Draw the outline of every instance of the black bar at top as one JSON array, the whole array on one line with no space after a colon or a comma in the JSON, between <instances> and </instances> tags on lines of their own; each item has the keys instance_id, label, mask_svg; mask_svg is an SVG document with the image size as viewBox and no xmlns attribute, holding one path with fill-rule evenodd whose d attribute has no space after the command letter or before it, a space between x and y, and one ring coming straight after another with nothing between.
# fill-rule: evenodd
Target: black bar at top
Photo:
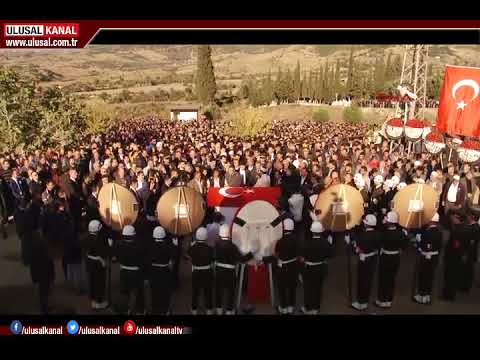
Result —
<instances>
[{"instance_id":1,"label":"black bar at top","mask_svg":"<svg viewBox=\"0 0 480 360\"><path fill-rule=\"evenodd\" d=\"M298 29L281 29L277 30L271 29L222 29L218 30L204 29L161 29L135 30L127 29L123 30L101 29L89 44L115 45L120 44L417 44L480 44L480 31L476 29L412 29L408 30L392 29Z\"/></svg>"}]
</instances>

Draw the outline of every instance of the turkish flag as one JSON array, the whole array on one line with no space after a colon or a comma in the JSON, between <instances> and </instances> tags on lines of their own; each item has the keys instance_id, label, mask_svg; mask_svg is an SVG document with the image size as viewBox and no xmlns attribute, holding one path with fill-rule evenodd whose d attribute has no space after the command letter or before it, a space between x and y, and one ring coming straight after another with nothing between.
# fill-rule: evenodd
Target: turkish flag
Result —
<instances>
[{"instance_id":1,"label":"turkish flag","mask_svg":"<svg viewBox=\"0 0 480 360\"><path fill-rule=\"evenodd\" d=\"M459 135L475 137L480 137L480 68L456 66L446 65L445 76L443 86L441 93L436 126L440 131L453 135Z\"/></svg>"},{"instance_id":2,"label":"turkish flag","mask_svg":"<svg viewBox=\"0 0 480 360\"><path fill-rule=\"evenodd\" d=\"M276 205L281 194L281 187L254 187L250 188L244 187L233 187L215 188L211 187L208 191L207 200L208 206L213 207L233 207L238 208L251 201L256 200L264 200Z\"/></svg>"}]
</instances>

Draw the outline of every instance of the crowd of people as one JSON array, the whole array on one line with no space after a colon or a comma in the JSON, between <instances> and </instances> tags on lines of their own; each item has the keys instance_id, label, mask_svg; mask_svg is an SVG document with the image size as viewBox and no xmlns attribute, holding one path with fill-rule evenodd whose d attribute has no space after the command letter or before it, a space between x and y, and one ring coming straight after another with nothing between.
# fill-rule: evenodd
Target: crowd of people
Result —
<instances>
[{"instance_id":1,"label":"crowd of people","mask_svg":"<svg viewBox=\"0 0 480 360\"><path fill-rule=\"evenodd\" d=\"M221 215L209 208L204 223L193 236L193 241L168 234L157 222L156 205L161 195L171 188L180 185L190 186L206 198L209 187L240 186L280 186L283 192L278 205L287 218L284 223L285 236L278 242L276 255L263 261L274 264L280 300L278 311L283 314L292 314L297 306L295 294L300 280L304 289L304 313L316 314L319 310L322 286L334 238L316 218L310 197L333 185L343 183L357 188L363 196L366 216L357 228L343 235L352 255L358 257L357 295L351 306L364 311L368 306L377 259L379 264L378 306L387 308L392 306L401 250L408 247L413 236L420 259L416 301L423 304L431 301L433 274L441 252L445 254L444 298L453 301L457 290L468 291L472 286L477 244L480 234L476 209L480 174L478 167L442 159L425 151L404 152L392 147L387 139L378 145L367 136L368 124L329 123L321 125L313 121L278 121L266 132L247 138L227 136L222 125L203 116L198 121L180 122L151 118L133 119L122 123L107 134L92 136L77 146L4 154L0 156L0 223L3 236L7 236L6 227L14 224L21 246L22 263L30 269L32 281L39 287L41 313L49 313L48 296L56 277L54 262L61 259L66 279L80 297L87 291L93 310L101 310L113 305L105 285L111 260L119 264L121 288L126 309L132 313L145 313L144 280L149 281L151 289L151 312L165 314L171 312L171 294L180 286L179 265L183 260L192 262L192 313L199 313L199 296L204 293L206 313L232 314L236 311L233 299L238 279L237 264L252 262L252 256L241 254L231 242ZM398 190L413 182L427 183L437 191L441 200L439 210L427 227L413 234L398 226L398 215L391 208L391 201ZM140 209L137 221L116 234L103 223L99 213L98 193L103 185L111 182L127 187L137 197ZM305 199L302 220L294 219L288 200L293 194L301 194ZM449 231L448 243L442 246L440 228ZM222 305L222 293L226 293L226 306Z\"/></svg>"}]
</instances>

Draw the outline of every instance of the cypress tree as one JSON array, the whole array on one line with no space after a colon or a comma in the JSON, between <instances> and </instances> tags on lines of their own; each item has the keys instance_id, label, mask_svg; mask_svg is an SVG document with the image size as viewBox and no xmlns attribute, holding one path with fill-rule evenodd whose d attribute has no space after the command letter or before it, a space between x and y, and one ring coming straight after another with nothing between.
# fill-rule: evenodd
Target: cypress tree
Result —
<instances>
[{"instance_id":1,"label":"cypress tree","mask_svg":"<svg viewBox=\"0 0 480 360\"><path fill-rule=\"evenodd\" d=\"M272 102L273 98L273 85L271 77L271 73L270 68L266 79L265 81L264 88L265 103L269 104Z\"/></svg>"},{"instance_id":2,"label":"cypress tree","mask_svg":"<svg viewBox=\"0 0 480 360\"><path fill-rule=\"evenodd\" d=\"M296 100L298 100L301 96L301 88L300 69L300 63L297 59L297 64L295 70L294 77L293 82L294 80L294 88L295 92L294 95Z\"/></svg>"},{"instance_id":3,"label":"cypress tree","mask_svg":"<svg viewBox=\"0 0 480 360\"><path fill-rule=\"evenodd\" d=\"M287 70L283 83L284 83L283 87L284 91L284 98L289 102L293 100L295 92L294 86L294 82L290 69L287 69Z\"/></svg>"},{"instance_id":4,"label":"cypress tree","mask_svg":"<svg viewBox=\"0 0 480 360\"><path fill-rule=\"evenodd\" d=\"M393 68L392 65L392 59L391 52L388 52L386 61L385 70L385 81L389 82L390 81L394 80Z\"/></svg>"},{"instance_id":5,"label":"cypress tree","mask_svg":"<svg viewBox=\"0 0 480 360\"><path fill-rule=\"evenodd\" d=\"M341 92L341 86L340 61L341 60L337 59L335 71L334 82L334 87L335 95L340 94Z\"/></svg>"},{"instance_id":6,"label":"cypress tree","mask_svg":"<svg viewBox=\"0 0 480 360\"><path fill-rule=\"evenodd\" d=\"M350 53L349 60L347 76L346 90L348 94L351 94L353 89L354 67L354 46L352 45L350 49Z\"/></svg>"},{"instance_id":7,"label":"cypress tree","mask_svg":"<svg viewBox=\"0 0 480 360\"><path fill-rule=\"evenodd\" d=\"M215 95L217 90L216 85L214 70L213 64L211 58L211 49L209 45L197 45L197 63L196 86L196 92L198 100L203 104L207 105L214 102Z\"/></svg>"}]
</instances>

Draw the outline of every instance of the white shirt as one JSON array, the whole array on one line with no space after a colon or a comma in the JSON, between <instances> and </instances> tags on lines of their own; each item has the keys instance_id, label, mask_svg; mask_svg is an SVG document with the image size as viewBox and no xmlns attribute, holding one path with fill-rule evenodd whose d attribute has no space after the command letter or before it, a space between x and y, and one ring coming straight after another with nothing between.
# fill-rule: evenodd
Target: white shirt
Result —
<instances>
[{"instance_id":1,"label":"white shirt","mask_svg":"<svg viewBox=\"0 0 480 360\"><path fill-rule=\"evenodd\" d=\"M239 172L242 178L243 182L243 184L246 184L246 172L245 170L241 170L241 168Z\"/></svg>"},{"instance_id":2,"label":"white shirt","mask_svg":"<svg viewBox=\"0 0 480 360\"><path fill-rule=\"evenodd\" d=\"M213 186L214 188L218 188L222 187L220 185L220 178L215 179L214 177L213 182Z\"/></svg>"},{"instance_id":3,"label":"white shirt","mask_svg":"<svg viewBox=\"0 0 480 360\"><path fill-rule=\"evenodd\" d=\"M449 188L447 195L447 201L452 203L456 202L457 198L457 192L459 184L460 183L456 184L452 183Z\"/></svg>"}]
</instances>

